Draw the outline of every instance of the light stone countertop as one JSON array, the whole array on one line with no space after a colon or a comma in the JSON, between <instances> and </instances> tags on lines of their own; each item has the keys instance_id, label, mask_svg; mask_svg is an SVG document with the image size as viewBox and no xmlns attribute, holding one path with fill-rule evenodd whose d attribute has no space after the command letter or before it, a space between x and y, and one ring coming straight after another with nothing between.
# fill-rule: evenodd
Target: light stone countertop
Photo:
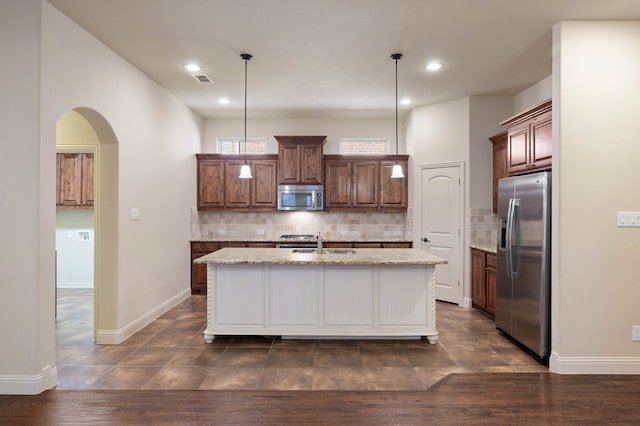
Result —
<instances>
[{"instance_id":1,"label":"light stone countertop","mask_svg":"<svg viewBox=\"0 0 640 426\"><path fill-rule=\"evenodd\" d=\"M309 253L294 253L294 249L272 248L224 248L194 260L194 263L227 264L276 264L303 265L324 264L347 265L369 265L373 264L384 265L429 265L446 264L447 261L419 249L324 249L325 253L319 255L315 252Z\"/></svg>"},{"instance_id":2,"label":"light stone countertop","mask_svg":"<svg viewBox=\"0 0 640 426\"><path fill-rule=\"evenodd\" d=\"M277 237L273 238L256 238L234 237L227 237L221 236L219 237L203 237L190 239L190 242L269 242L273 243L286 242L294 243L302 241L297 240L283 239ZM366 243L371 242L375 243L380 242L387 242L391 243L400 242L404 243L407 242L412 242L412 240L404 238L387 238L383 237L379 238L372 238L354 237L352 238L347 237L343 238L323 238L323 242L328 243L338 243L347 242ZM316 240L305 240L302 242L314 242Z\"/></svg>"},{"instance_id":3,"label":"light stone countertop","mask_svg":"<svg viewBox=\"0 0 640 426\"><path fill-rule=\"evenodd\" d=\"M477 244L470 244L470 248L478 249L487 252L495 254L497 253L497 247L495 246L489 246L491 247L485 246L481 246Z\"/></svg>"}]
</instances>

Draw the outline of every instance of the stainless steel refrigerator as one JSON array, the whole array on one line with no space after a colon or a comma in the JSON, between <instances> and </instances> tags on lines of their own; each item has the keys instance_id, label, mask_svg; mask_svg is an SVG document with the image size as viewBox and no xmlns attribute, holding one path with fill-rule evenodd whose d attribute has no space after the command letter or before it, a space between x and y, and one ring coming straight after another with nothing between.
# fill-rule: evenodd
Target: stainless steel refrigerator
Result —
<instances>
[{"instance_id":1,"label":"stainless steel refrigerator","mask_svg":"<svg viewBox=\"0 0 640 426\"><path fill-rule=\"evenodd\" d=\"M496 309L495 317L496 327L508 334L542 358L548 357L550 350L550 277L551 185L551 172L542 172L533 174L501 179L499 183L498 196L498 214L500 222L497 251Z\"/></svg>"}]
</instances>

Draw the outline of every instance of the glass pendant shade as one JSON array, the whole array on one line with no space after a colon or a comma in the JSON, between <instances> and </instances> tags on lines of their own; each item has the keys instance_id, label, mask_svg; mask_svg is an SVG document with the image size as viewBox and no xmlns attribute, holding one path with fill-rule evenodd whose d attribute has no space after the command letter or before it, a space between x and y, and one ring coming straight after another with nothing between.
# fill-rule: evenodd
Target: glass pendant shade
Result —
<instances>
[{"instance_id":1,"label":"glass pendant shade","mask_svg":"<svg viewBox=\"0 0 640 426\"><path fill-rule=\"evenodd\" d=\"M251 170L249 164L244 163L241 167L239 178L245 179L249 179L252 178Z\"/></svg>"},{"instance_id":2,"label":"glass pendant shade","mask_svg":"<svg viewBox=\"0 0 640 426\"><path fill-rule=\"evenodd\" d=\"M393 165L392 171L391 178L404 178L404 176L401 164L397 163Z\"/></svg>"}]
</instances>

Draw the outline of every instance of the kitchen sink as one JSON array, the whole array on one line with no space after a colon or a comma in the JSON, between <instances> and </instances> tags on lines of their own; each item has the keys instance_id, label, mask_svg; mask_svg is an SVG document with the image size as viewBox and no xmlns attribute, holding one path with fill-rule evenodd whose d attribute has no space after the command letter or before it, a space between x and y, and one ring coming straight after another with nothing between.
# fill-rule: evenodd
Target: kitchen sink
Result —
<instances>
[{"instance_id":1,"label":"kitchen sink","mask_svg":"<svg viewBox=\"0 0 640 426\"><path fill-rule=\"evenodd\" d=\"M355 250L351 249L322 249L321 255L322 254L355 254ZM317 249L315 248L297 248L299 249L294 249L293 248L292 253L304 253L308 254L313 253L317 253Z\"/></svg>"}]
</instances>

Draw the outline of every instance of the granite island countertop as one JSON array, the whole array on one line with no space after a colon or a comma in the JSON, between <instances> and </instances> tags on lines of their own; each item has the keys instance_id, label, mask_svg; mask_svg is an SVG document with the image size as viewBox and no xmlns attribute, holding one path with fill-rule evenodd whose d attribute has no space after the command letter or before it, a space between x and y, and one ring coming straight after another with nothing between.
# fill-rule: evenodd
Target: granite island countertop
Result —
<instances>
[{"instance_id":1,"label":"granite island countertop","mask_svg":"<svg viewBox=\"0 0 640 426\"><path fill-rule=\"evenodd\" d=\"M202 237L190 239L190 242L245 242L268 243L293 242L300 242L297 240L283 239L278 237L272 238L257 238L235 237L228 237L220 236L218 237ZM347 237L343 238L323 238L323 242L328 243L342 243L346 242L351 243L376 243L380 242L397 243L410 243L413 241L405 238L372 238L354 237L352 238ZM304 242L315 242L315 238L311 240L304 240Z\"/></svg>"},{"instance_id":2,"label":"granite island countertop","mask_svg":"<svg viewBox=\"0 0 640 426\"><path fill-rule=\"evenodd\" d=\"M245 264L316 265L328 264L343 265L428 265L447 264L445 260L419 249L324 249L324 253L296 253L294 249L272 248L224 248L217 251L196 259L194 263L238 265Z\"/></svg>"}]
</instances>

